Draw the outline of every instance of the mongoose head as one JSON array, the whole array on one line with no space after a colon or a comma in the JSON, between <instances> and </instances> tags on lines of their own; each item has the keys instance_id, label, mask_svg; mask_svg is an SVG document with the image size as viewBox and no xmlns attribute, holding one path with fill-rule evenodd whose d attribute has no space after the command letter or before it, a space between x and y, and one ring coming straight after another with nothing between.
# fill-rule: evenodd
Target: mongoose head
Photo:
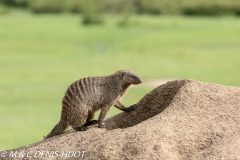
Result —
<instances>
[{"instance_id":1,"label":"mongoose head","mask_svg":"<svg viewBox=\"0 0 240 160\"><path fill-rule=\"evenodd\" d=\"M131 84L136 85L142 83L141 79L140 79L134 71L128 70L120 70L115 72L117 73L115 74L119 74L122 80L122 83L124 84L133 85Z\"/></svg>"}]
</instances>

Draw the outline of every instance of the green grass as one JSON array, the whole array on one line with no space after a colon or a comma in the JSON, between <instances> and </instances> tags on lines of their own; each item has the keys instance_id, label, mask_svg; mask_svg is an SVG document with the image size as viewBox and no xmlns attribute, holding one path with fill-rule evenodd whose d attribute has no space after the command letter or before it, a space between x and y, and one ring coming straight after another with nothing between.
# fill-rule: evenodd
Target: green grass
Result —
<instances>
[{"instance_id":1,"label":"green grass","mask_svg":"<svg viewBox=\"0 0 240 160\"><path fill-rule=\"evenodd\" d=\"M99 26L81 26L79 15L33 15L25 12L15 11L5 15L0 15L0 120L1 124L0 141L0 150L9 149L36 142L42 139L43 135L47 134L58 121L60 116L62 97L69 84L80 77L111 74L118 69L131 69L136 71L143 80L173 78L188 78L234 86L240 86L240 62L240 22L238 18L232 17L216 17L212 18L168 16L153 17L149 16L133 16L130 25L120 28L117 23L121 17L107 16L105 25ZM127 106L135 103L153 88L149 87L140 87L133 86L123 99L123 103ZM111 109L108 116L118 113L118 109Z\"/></svg>"}]
</instances>

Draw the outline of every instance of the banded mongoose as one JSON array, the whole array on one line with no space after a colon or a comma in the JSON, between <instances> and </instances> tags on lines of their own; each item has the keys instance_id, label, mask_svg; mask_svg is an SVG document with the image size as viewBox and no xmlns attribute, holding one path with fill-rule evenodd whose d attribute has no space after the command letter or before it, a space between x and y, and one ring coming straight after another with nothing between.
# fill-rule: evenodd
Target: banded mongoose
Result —
<instances>
[{"instance_id":1,"label":"banded mongoose","mask_svg":"<svg viewBox=\"0 0 240 160\"><path fill-rule=\"evenodd\" d=\"M71 84L65 93L62 102L62 109L60 121L44 139L57 135L62 134L69 125L76 131L82 131L87 130L87 126L97 123L99 128L104 128L103 121L107 113L111 106L113 106L123 111L128 112L134 110L134 106L126 108L120 101L120 99L126 91L131 84L136 85L142 83L142 82L135 72L130 70L119 70L112 74L107 76L95 77L88 77L82 78L78 80ZM101 108L101 111L98 120L93 120L95 112Z\"/></svg>"}]
</instances>

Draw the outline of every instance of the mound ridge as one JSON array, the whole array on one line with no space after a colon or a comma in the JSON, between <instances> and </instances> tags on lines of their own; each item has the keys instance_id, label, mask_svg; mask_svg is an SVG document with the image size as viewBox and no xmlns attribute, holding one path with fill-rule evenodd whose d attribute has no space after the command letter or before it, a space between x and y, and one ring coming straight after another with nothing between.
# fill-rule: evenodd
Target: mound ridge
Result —
<instances>
[{"instance_id":1,"label":"mound ridge","mask_svg":"<svg viewBox=\"0 0 240 160\"><path fill-rule=\"evenodd\" d=\"M136 110L130 113L121 113L105 120L106 129L100 129L95 126L84 132L76 132L72 130L62 135L56 136L40 142L27 146L11 150L26 153L30 151L56 151L60 152L85 150L84 159L158 159L162 160L171 159L240 159L240 114L239 110L240 102L240 88L226 86L191 80L175 80L162 85L156 88L141 99L136 105ZM79 159L79 157L59 157L53 156L47 159ZM24 159L32 159L25 156Z\"/></svg>"}]
</instances>

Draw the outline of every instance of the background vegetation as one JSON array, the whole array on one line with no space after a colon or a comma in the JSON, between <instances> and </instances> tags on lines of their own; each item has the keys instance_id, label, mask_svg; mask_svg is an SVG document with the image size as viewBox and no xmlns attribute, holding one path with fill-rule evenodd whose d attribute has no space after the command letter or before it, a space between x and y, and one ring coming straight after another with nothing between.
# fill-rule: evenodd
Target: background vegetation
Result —
<instances>
[{"instance_id":1,"label":"background vegetation","mask_svg":"<svg viewBox=\"0 0 240 160\"><path fill-rule=\"evenodd\" d=\"M102 1L94 0L70 0L66 1L62 0L6 0L0 0L0 2L9 6L16 6L25 7L36 13L53 12L74 12L74 13L78 12L80 13L86 10L91 11L99 11L107 13L121 13L127 10L125 9L131 10L136 13L164 14L174 14L197 15L216 15L231 14L240 15L240 0L211 0L213 1L205 0L169 0L113 0L115 1L109 0L100 0Z\"/></svg>"},{"instance_id":2,"label":"background vegetation","mask_svg":"<svg viewBox=\"0 0 240 160\"><path fill-rule=\"evenodd\" d=\"M94 0L67 0L69 1L61 0L0 0L0 4L2 4L6 7L21 7L26 8L35 13L61 13L66 12L79 13L83 13L83 18L82 22L85 24L90 24L103 23L103 13L110 13L119 14L123 15L123 19L120 22L120 24L128 23L130 14L136 14L152 14L157 15L164 14L168 14L195 15L214 16L225 15L233 15L240 16L240 0L201 0L202 1L196 0L139 0L100 0L102 1ZM0 12L7 12L7 8L1 9L0 7Z\"/></svg>"},{"instance_id":3,"label":"background vegetation","mask_svg":"<svg viewBox=\"0 0 240 160\"><path fill-rule=\"evenodd\" d=\"M238 1L215 1L214 5L211 1L200 1L188 1L189 8L208 6L221 6L230 9L219 14L203 14L207 15L220 15L227 13L227 16L181 16L187 13L182 9L187 6L185 0L174 3L166 1L151 1L152 3L143 0L135 1L106 1L102 4L92 6L91 0L86 5L84 1L70 1L37 0L33 1L19 0L1 1L0 10L0 113L1 130L0 135L0 150L9 149L32 143L41 140L59 120L61 108L61 101L65 91L72 82L80 77L110 74L119 69L131 69L137 72L144 82L155 79L160 80L165 79L188 78L234 86L240 86L240 74L238 70L240 58L240 23L237 12ZM123 103L128 106L136 102L155 87L140 85L132 87L123 99ZM87 16L94 23L101 23L101 25L95 25L87 26L82 24L88 24ZM108 116L118 113L119 111L113 108L109 112ZM53 12L65 12L61 14L53 14ZM49 14L31 14L34 13L45 13ZM162 14L160 16L150 14ZM71 14L71 12L78 13L80 14Z\"/></svg>"}]
</instances>

